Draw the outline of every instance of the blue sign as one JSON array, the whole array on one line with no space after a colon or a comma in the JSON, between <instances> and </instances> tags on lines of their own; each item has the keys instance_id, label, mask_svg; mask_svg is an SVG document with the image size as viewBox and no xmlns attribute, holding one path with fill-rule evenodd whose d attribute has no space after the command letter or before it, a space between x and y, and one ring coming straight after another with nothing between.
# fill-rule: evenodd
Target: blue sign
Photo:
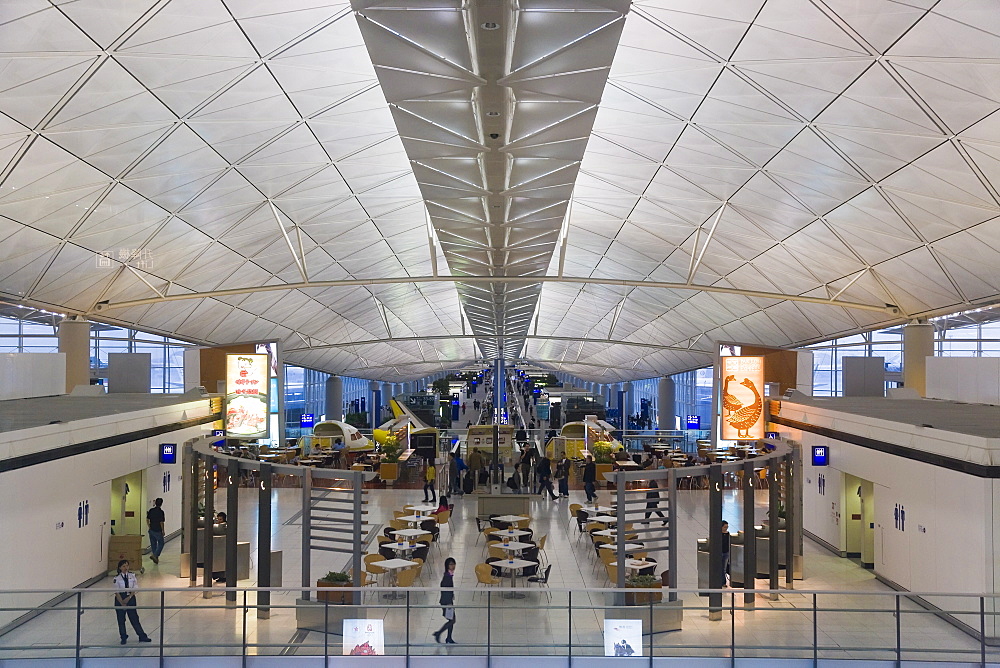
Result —
<instances>
[{"instance_id":1,"label":"blue sign","mask_svg":"<svg viewBox=\"0 0 1000 668\"><path fill-rule=\"evenodd\" d=\"M699 415L686 415L686 428L690 430L700 430L701 428Z\"/></svg>"},{"instance_id":2,"label":"blue sign","mask_svg":"<svg viewBox=\"0 0 1000 668\"><path fill-rule=\"evenodd\" d=\"M212 433L213 438L214 437L225 437L225 430L221 429L215 429Z\"/></svg>"},{"instance_id":3,"label":"blue sign","mask_svg":"<svg viewBox=\"0 0 1000 668\"><path fill-rule=\"evenodd\" d=\"M159 460L161 464L176 464L177 445L173 443L162 443L160 446L160 453Z\"/></svg>"},{"instance_id":4,"label":"blue sign","mask_svg":"<svg viewBox=\"0 0 1000 668\"><path fill-rule=\"evenodd\" d=\"M812 466L829 466L829 448L826 446L812 446Z\"/></svg>"},{"instance_id":5,"label":"blue sign","mask_svg":"<svg viewBox=\"0 0 1000 668\"><path fill-rule=\"evenodd\" d=\"M310 428L314 427L315 421L314 414L303 413L300 419L300 428Z\"/></svg>"}]
</instances>

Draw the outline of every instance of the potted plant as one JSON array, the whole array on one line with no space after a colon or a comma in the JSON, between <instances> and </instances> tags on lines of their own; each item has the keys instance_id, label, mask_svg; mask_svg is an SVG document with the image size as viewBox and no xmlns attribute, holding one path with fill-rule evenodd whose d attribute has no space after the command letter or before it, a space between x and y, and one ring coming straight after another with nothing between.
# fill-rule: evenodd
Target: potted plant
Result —
<instances>
[{"instance_id":1,"label":"potted plant","mask_svg":"<svg viewBox=\"0 0 1000 668\"><path fill-rule=\"evenodd\" d=\"M661 580L654 575L650 574L637 574L626 577L626 588L649 589L661 589L662 585ZM662 592L626 592L625 597L625 604L630 606L647 605L651 603L659 603L662 599Z\"/></svg>"},{"instance_id":2,"label":"potted plant","mask_svg":"<svg viewBox=\"0 0 1000 668\"><path fill-rule=\"evenodd\" d=\"M605 481L604 474L609 473L613 470L612 459L612 442L600 440L593 443L590 448L590 452L594 458L596 478L599 483Z\"/></svg>"},{"instance_id":3,"label":"potted plant","mask_svg":"<svg viewBox=\"0 0 1000 668\"><path fill-rule=\"evenodd\" d=\"M398 437L393 433L389 433L380 446L380 452L382 456L379 471L379 475L380 479L388 484L392 484L398 477L398 466L400 451L398 443Z\"/></svg>"},{"instance_id":4,"label":"potted plant","mask_svg":"<svg viewBox=\"0 0 1000 668\"><path fill-rule=\"evenodd\" d=\"M319 588L337 588L352 587L351 579L349 573L331 571L317 581L315 585ZM356 592L349 591L343 592L325 592L321 591L317 593L317 600L342 605L353 605Z\"/></svg>"}]
</instances>

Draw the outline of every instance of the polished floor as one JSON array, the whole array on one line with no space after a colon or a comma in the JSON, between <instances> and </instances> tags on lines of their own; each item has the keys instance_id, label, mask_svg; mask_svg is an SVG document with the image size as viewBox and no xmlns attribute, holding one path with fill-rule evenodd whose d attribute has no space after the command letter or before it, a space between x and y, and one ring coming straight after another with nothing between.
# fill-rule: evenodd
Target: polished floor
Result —
<instances>
[{"instance_id":1,"label":"polished floor","mask_svg":"<svg viewBox=\"0 0 1000 668\"><path fill-rule=\"evenodd\" d=\"M550 501L535 496L532 512L535 535L548 534L545 552L553 565L550 586L554 591L551 601L539 589L518 600L506 600L497 592L458 591L457 645L437 645L430 634L443 622L435 591L413 591L408 600L389 601L369 592L365 617L384 618L389 653L456 653L485 654L488 639L494 654L566 654L571 643L573 655L601 654L604 595L580 589L608 586L589 544L569 521L568 502L582 500L583 492L572 491L570 500ZM188 581L179 577L179 540L169 541L158 566L146 559L142 588L180 588L162 595L168 607L160 623L159 610L141 610L142 623L155 644L139 646L131 629L129 644L120 648L114 614L108 609L87 610L82 618L83 656L156 655L162 631L166 654L238 654L243 651L244 623L248 654L316 654L329 642L333 654L339 653L340 636L296 630L294 605L299 591L273 593L271 617L264 621L225 607L221 594L207 600L198 592L185 591ZM785 592L774 602L758 594L755 611L741 610L742 596L737 597L734 613L726 610L721 621L710 621L705 599L692 591L680 595L686 607L682 630L652 636L656 655L728 656L735 637L738 656L812 656L813 623L812 594ZM804 580L796 582L796 589L859 593L818 596L820 609L848 609L854 612L822 611L815 618L820 658L893 659L897 630L892 597L872 573L805 540ZM979 661L979 643L942 620L905 601L900 621L901 646L919 651L904 651L903 658ZM475 588L474 565L483 561L483 541L477 542L475 494L455 499L455 512L439 543L432 548L421 586L436 586L446 555L458 559L456 588ZM0 638L0 658L72 655L75 642L75 601L68 601ZM297 585L301 578L300 490L274 489L273 548L283 550L283 586ZM679 492L679 590L694 590L697 586L695 540L707 533L707 493L700 491ZM422 498L419 490L371 490L367 507L374 532L380 532L394 509ZM348 556L315 551L312 558L312 576L346 567ZM741 495L727 492L723 511L734 532L740 529ZM257 490L240 489L241 517L254 517ZM81 598L83 608L110 604L110 594L90 591ZM256 524L247 522L239 527L239 539L251 541L252 559L256 561ZM140 605L159 605L159 592L141 593ZM757 498L758 518L763 518L765 497ZM224 504L226 490L219 490L217 504ZM237 583L243 588L256 585L253 579ZM567 591L574 588L571 610ZM110 578L94 586L110 587Z\"/></svg>"}]
</instances>

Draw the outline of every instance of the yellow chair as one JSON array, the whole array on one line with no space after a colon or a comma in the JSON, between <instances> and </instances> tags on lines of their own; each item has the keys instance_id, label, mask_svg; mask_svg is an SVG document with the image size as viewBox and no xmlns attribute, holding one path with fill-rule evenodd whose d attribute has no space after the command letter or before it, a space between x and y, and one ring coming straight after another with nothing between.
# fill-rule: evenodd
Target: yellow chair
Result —
<instances>
[{"instance_id":1,"label":"yellow chair","mask_svg":"<svg viewBox=\"0 0 1000 668\"><path fill-rule=\"evenodd\" d=\"M491 534L499 530L500 529L490 526L484 528L481 532L480 536L477 537L477 544L480 537L485 537L488 542Z\"/></svg>"},{"instance_id":2,"label":"yellow chair","mask_svg":"<svg viewBox=\"0 0 1000 668\"><path fill-rule=\"evenodd\" d=\"M547 534L540 536L536 542L538 550L539 557L547 563L548 561L547 557L544 551L547 538Z\"/></svg>"},{"instance_id":3,"label":"yellow chair","mask_svg":"<svg viewBox=\"0 0 1000 668\"><path fill-rule=\"evenodd\" d=\"M584 530L587 534L595 530L602 530L606 527L601 523L593 522L589 522L585 525Z\"/></svg>"},{"instance_id":4,"label":"yellow chair","mask_svg":"<svg viewBox=\"0 0 1000 668\"><path fill-rule=\"evenodd\" d=\"M366 554L363 559L365 566L365 571L371 575L376 576L384 575L389 572L387 569L377 566L377 562L384 561L385 559L382 555L375 553L371 554Z\"/></svg>"},{"instance_id":5,"label":"yellow chair","mask_svg":"<svg viewBox=\"0 0 1000 668\"><path fill-rule=\"evenodd\" d=\"M492 575L492 567L488 564L482 563L480 564L476 564L475 569L477 580L477 588L480 584L488 586L495 586L501 584L501 579Z\"/></svg>"},{"instance_id":6,"label":"yellow chair","mask_svg":"<svg viewBox=\"0 0 1000 668\"><path fill-rule=\"evenodd\" d=\"M512 523L512 526L518 529L525 529L529 528L530 522L530 518L522 520L520 520Z\"/></svg>"},{"instance_id":7,"label":"yellow chair","mask_svg":"<svg viewBox=\"0 0 1000 668\"><path fill-rule=\"evenodd\" d=\"M570 528L575 520L576 522L578 511L583 508L582 504L578 504L574 503L569 505L569 509L570 519L567 525Z\"/></svg>"},{"instance_id":8,"label":"yellow chair","mask_svg":"<svg viewBox=\"0 0 1000 668\"><path fill-rule=\"evenodd\" d=\"M408 527L407 523L397 519L389 520L390 527L395 530L402 530Z\"/></svg>"},{"instance_id":9,"label":"yellow chair","mask_svg":"<svg viewBox=\"0 0 1000 668\"><path fill-rule=\"evenodd\" d=\"M410 559L418 565L411 567L417 571L417 579L422 579L422 570L425 563L423 559L418 557Z\"/></svg>"},{"instance_id":10,"label":"yellow chair","mask_svg":"<svg viewBox=\"0 0 1000 668\"><path fill-rule=\"evenodd\" d=\"M415 566L400 570L397 575L396 586L406 588L414 586L414 582L419 573L419 569Z\"/></svg>"},{"instance_id":11,"label":"yellow chair","mask_svg":"<svg viewBox=\"0 0 1000 668\"><path fill-rule=\"evenodd\" d=\"M391 542L395 542L395 539L382 535L376 537L377 539L377 544L380 545Z\"/></svg>"},{"instance_id":12,"label":"yellow chair","mask_svg":"<svg viewBox=\"0 0 1000 668\"><path fill-rule=\"evenodd\" d=\"M394 519L398 519L401 517L407 516L412 514L411 512L404 509L405 510L396 510L392 511Z\"/></svg>"},{"instance_id":13,"label":"yellow chair","mask_svg":"<svg viewBox=\"0 0 1000 668\"><path fill-rule=\"evenodd\" d=\"M448 509L436 514L435 517L439 525L447 525L450 519L451 513ZM450 535L450 529L449 532Z\"/></svg>"},{"instance_id":14,"label":"yellow chair","mask_svg":"<svg viewBox=\"0 0 1000 668\"><path fill-rule=\"evenodd\" d=\"M494 542L487 545L487 555L491 558L495 558L508 559L509 555L506 551L496 545L500 543Z\"/></svg>"},{"instance_id":15,"label":"yellow chair","mask_svg":"<svg viewBox=\"0 0 1000 668\"><path fill-rule=\"evenodd\" d=\"M617 564L612 563L606 565L607 576L612 587L616 587L618 580L618 568Z\"/></svg>"}]
</instances>

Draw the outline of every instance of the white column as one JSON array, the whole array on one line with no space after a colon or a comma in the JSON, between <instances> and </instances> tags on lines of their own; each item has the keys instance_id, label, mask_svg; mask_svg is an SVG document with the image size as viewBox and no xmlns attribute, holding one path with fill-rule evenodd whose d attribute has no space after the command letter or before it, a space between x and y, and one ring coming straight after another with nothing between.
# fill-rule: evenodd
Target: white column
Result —
<instances>
[{"instance_id":1,"label":"white column","mask_svg":"<svg viewBox=\"0 0 1000 668\"><path fill-rule=\"evenodd\" d=\"M668 377L661 377L658 382L657 407L657 428L663 430L675 429L675 385L673 380Z\"/></svg>"},{"instance_id":2,"label":"white column","mask_svg":"<svg viewBox=\"0 0 1000 668\"><path fill-rule=\"evenodd\" d=\"M326 390L325 413L328 420L342 421L344 419L343 380L340 376L332 375L326 382Z\"/></svg>"},{"instance_id":3,"label":"white column","mask_svg":"<svg viewBox=\"0 0 1000 668\"><path fill-rule=\"evenodd\" d=\"M923 322L915 321L906 325L903 330L903 379L904 387L914 389L921 397L926 396L926 358L934 356L934 325Z\"/></svg>"},{"instance_id":4,"label":"white column","mask_svg":"<svg viewBox=\"0 0 1000 668\"><path fill-rule=\"evenodd\" d=\"M58 325L58 351L65 354L66 366L65 392L69 393L78 385L90 385L90 322L85 319L75 316L71 316L60 321Z\"/></svg>"}]
</instances>

